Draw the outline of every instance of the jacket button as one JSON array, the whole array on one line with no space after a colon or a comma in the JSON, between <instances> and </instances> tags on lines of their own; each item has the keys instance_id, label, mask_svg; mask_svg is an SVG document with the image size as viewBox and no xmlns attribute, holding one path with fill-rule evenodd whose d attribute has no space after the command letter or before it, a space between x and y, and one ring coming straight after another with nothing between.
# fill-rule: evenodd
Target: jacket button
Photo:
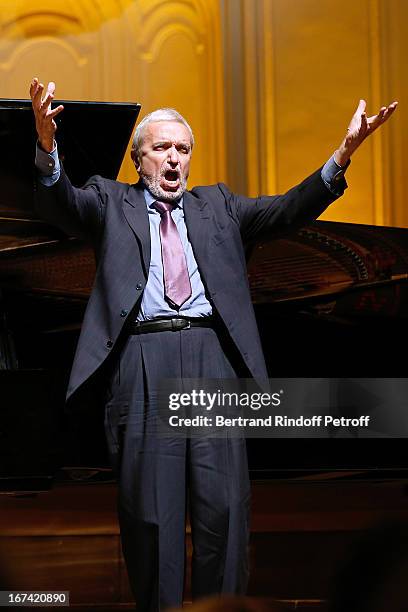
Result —
<instances>
[{"instance_id":1,"label":"jacket button","mask_svg":"<svg viewBox=\"0 0 408 612\"><path fill-rule=\"evenodd\" d=\"M120 315L122 317L126 317L128 313L128 311L124 309L122 309Z\"/></svg>"},{"instance_id":2,"label":"jacket button","mask_svg":"<svg viewBox=\"0 0 408 612\"><path fill-rule=\"evenodd\" d=\"M106 347L108 348L112 348L113 344L113 341L112 340L108 340L106 343Z\"/></svg>"},{"instance_id":3,"label":"jacket button","mask_svg":"<svg viewBox=\"0 0 408 612\"><path fill-rule=\"evenodd\" d=\"M138 290L141 290L142 288L142 284L138 283L136 286L137 291Z\"/></svg>"}]
</instances>

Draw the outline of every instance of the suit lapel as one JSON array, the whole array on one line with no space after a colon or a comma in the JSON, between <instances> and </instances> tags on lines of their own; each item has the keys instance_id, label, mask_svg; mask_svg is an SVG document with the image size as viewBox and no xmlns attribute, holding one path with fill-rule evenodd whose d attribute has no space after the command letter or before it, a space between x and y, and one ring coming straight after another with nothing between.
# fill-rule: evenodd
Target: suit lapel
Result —
<instances>
[{"instance_id":1,"label":"suit lapel","mask_svg":"<svg viewBox=\"0 0 408 612\"><path fill-rule=\"evenodd\" d=\"M183 205L186 225L189 239L193 249L194 254L201 271L208 270L208 254L209 240L210 214L208 205L206 201L193 196L191 193L186 191L183 197ZM124 199L123 208L126 219L141 247L144 268L147 277L149 269L151 253L150 232L148 214L142 186L139 182L138 184L130 186Z\"/></svg>"},{"instance_id":2,"label":"suit lapel","mask_svg":"<svg viewBox=\"0 0 408 612\"><path fill-rule=\"evenodd\" d=\"M144 270L147 278L149 269L151 253L150 232L148 214L142 186L139 183L135 185L130 185L127 193L124 199L123 208L126 219L128 223L135 235L139 243L141 248Z\"/></svg>"},{"instance_id":3,"label":"suit lapel","mask_svg":"<svg viewBox=\"0 0 408 612\"><path fill-rule=\"evenodd\" d=\"M209 240L210 212L209 207L206 201L193 196L190 192L185 192L183 198L183 204L185 220L189 239L193 249L194 255L202 273L208 269L208 252Z\"/></svg>"}]
</instances>

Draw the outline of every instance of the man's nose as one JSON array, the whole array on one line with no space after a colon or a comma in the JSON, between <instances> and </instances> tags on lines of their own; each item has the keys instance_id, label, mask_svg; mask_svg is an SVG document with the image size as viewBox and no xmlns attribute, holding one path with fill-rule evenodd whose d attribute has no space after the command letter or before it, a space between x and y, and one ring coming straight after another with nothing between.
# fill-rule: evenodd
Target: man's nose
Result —
<instances>
[{"instance_id":1,"label":"man's nose","mask_svg":"<svg viewBox=\"0 0 408 612\"><path fill-rule=\"evenodd\" d=\"M175 146L172 146L169 150L169 160L171 164L177 165L179 161L179 154Z\"/></svg>"}]
</instances>

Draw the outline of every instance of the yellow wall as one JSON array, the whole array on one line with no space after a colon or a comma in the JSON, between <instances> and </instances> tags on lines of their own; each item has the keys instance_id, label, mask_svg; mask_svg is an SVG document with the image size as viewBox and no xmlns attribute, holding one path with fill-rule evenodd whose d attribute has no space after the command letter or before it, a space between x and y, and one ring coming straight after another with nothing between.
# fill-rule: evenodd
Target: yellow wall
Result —
<instances>
[{"instance_id":1,"label":"yellow wall","mask_svg":"<svg viewBox=\"0 0 408 612\"><path fill-rule=\"evenodd\" d=\"M408 94L405 64L408 53L408 2L404 0L257 0L221 0L224 31L226 66L239 63L226 77L225 85L227 112L227 152L234 141L235 120L232 115L243 118L245 128L241 136L246 138L245 159L240 161L248 170L244 173L237 171L228 159L228 172L234 185L253 194L285 190L322 164L339 144L360 97L367 99L369 115L377 112L380 105L399 99L400 106L392 121L370 139L355 156L347 175L350 187L345 196L331 207L322 218L350 222L408 226L408 209L404 192L404 151L408 144Z\"/></svg>"},{"instance_id":2,"label":"yellow wall","mask_svg":"<svg viewBox=\"0 0 408 612\"><path fill-rule=\"evenodd\" d=\"M367 99L369 112L374 112L381 104L397 98L401 105L392 121L357 153L347 174L350 187L345 197L326 212L325 219L403 226L408 226L408 207L405 203L404 151L408 143L408 86L404 66L408 51L408 2L404 0L220 0L0 0L0 97L26 97L31 76L56 81L58 98L115 101L136 101L142 103L142 115L159 106L175 106L191 121L197 140L190 185L226 180L234 190L250 194L283 191L323 163L338 145L360 96ZM126 158L119 179L133 181L137 178L130 161Z\"/></svg>"}]
</instances>

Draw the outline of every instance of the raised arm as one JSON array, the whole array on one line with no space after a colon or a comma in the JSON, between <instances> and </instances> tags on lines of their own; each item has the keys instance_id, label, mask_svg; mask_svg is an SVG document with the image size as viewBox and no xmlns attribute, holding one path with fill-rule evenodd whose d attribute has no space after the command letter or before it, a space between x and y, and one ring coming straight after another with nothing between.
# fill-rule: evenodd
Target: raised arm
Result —
<instances>
[{"instance_id":1,"label":"raised arm","mask_svg":"<svg viewBox=\"0 0 408 612\"><path fill-rule=\"evenodd\" d=\"M82 188L77 188L72 185L59 162L55 135L57 128L55 117L64 109L63 105L59 105L55 109L51 109L51 103L54 97L55 83L50 82L44 95L44 85L35 77L30 84L30 93L38 137L36 158L37 174L37 184L35 202L36 209L39 215L71 236L95 239L99 234L103 223L104 211L103 197L104 187L104 180L100 177L91 177L86 185Z\"/></svg>"},{"instance_id":2,"label":"raised arm","mask_svg":"<svg viewBox=\"0 0 408 612\"><path fill-rule=\"evenodd\" d=\"M365 100L360 100L357 109L352 117L343 140L333 156L335 164L328 162L321 171L316 172L300 184L282 195L269 197L260 197L253 199L237 197L229 192L224 194L238 220L242 233L247 240L265 239L271 236L273 232L291 230L303 225L317 218L337 197L341 196L347 185L344 178L344 173L351 157L366 138L387 121L395 111L398 103L394 102L381 108L378 114L368 117L365 112L366 104Z\"/></svg>"},{"instance_id":3,"label":"raised arm","mask_svg":"<svg viewBox=\"0 0 408 612\"><path fill-rule=\"evenodd\" d=\"M56 123L54 119L64 109L63 105L59 105L55 109L51 109L51 102L54 97L55 87L55 82L49 82L46 93L43 99L44 85L35 77L30 86L30 93L35 120L39 143L44 151L50 153L55 147L55 142L54 138L57 127Z\"/></svg>"},{"instance_id":4,"label":"raised arm","mask_svg":"<svg viewBox=\"0 0 408 612\"><path fill-rule=\"evenodd\" d=\"M366 101L361 99L346 131L346 135L334 155L335 161L341 166L345 166L353 154L367 137L372 134L375 130L386 122L391 116L399 103L396 101L392 102L389 106L382 106L377 114L367 118L366 109Z\"/></svg>"}]
</instances>

